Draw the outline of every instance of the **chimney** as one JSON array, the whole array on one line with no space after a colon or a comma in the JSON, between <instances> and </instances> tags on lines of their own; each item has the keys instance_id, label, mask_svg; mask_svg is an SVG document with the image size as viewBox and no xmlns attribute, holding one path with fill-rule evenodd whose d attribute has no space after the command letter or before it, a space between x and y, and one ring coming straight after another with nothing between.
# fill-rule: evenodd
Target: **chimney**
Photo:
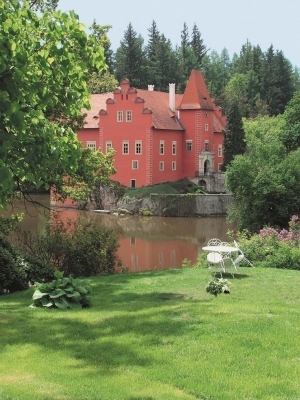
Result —
<instances>
[{"instance_id":1,"label":"chimney","mask_svg":"<svg viewBox=\"0 0 300 400\"><path fill-rule=\"evenodd\" d=\"M154 91L154 85L148 85L148 91Z\"/></svg>"},{"instance_id":2,"label":"chimney","mask_svg":"<svg viewBox=\"0 0 300 400\"><path fill-rule=\"evenodd\" d=\"M175 112L175 83L170 83L169 86L169 108L173 111L171 112Z\"/></svg>"}]
</instances>

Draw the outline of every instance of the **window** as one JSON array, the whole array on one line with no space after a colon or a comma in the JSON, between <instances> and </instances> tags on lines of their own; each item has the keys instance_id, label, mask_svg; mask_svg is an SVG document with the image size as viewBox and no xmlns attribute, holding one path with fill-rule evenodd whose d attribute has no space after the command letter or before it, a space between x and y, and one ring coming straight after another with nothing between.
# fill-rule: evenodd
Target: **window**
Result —
<instances>
[{"instance_id":1,"label":"window","mask_svg":"<svg viewBox=\"0 0 300 400\"><path fill-rule=\"evenodd\" d=\"M159 169L160 171L164 171L164 162L159 162Z\"/></svg>"},{"instance_id":2,"label":"window","mask_svg":"<svg viewBox=\"0 0 300 400\"><path fill-rule=\"evenodd\" d=\"M219 145L218 148L218 156L221 157L222 157L223 153L222 155L222 145Z\"/></svg>"},{"instance_id":3,"label":"window","mask_svg":"<svg viewBox=\"0 0 300 400\"><path fill-rule=\"evenodd\" d=\"M128 155L129 153L129 142L127 141L123 141L123 143L122 148L123 146L122 152L123 154Z\"/></svg>"},{"instance_id":4,"label":"window","mask_svg":"<svg viewBox=\"0 0 300 400\"><path fill-rule=\"evenodd\" d=\"M131 110L127 110L126 113L126 122L131 122L132 120L132 111Z\"/></svg>"},{"instance_id":5,"label":"window","mask_svg":"<svg viewBox=\"0 0 300 400\"><path fill-rule=\"evenodd\" d=\"M218 163L218 171L222 171L222 163Z\"/></svg>"},{"instance_id":6,"label":"window","mask_svg":"<svg viewBox=\"0 0 300 400\"><path fill-rule=\"evenodd\" d=\"M176 169L176 161L173 161L172 164L172 170L175 171Z\"/></svg>"},{"instance_id":7,"label":"window","mask_svg":"<svg viewBox=\"0 0 300 400\"><path fill-rule=\"evenodd\" d=\"M192 141L186 141L186 151L192 151Z\"/></svg>"},{"instance_id":8,"label":"window","mask_svg":"<svg viewBox=\"0 0 300 400\"><path fill-rule=\"evenodd\" d=\"M205 113L205 117L208 117L208 113L206 111Z\"/></svg>"},{"instance_id":9,"label":"window","mask_svg":"<svg viewBox=\"0 0 300 400\"><path fill-rule=\"evenodd\" d=\"M135 144L135 154L138 155L142 154L142 142L140 141L136 141Z\"/></svg>"},{"instance_id":10,"label":"window","mask_svg":"<svg viewBox=\"0 0 300 400\"><path fill-rule=\"evenodd\" d=\"M159 154L162 155L164 154L164 141L160 141L160 145Z\"/></svg>"},{"instance_id":11,"label":"window","mask_svg":"<svg viewBox=\"0 0 300 400\"><path fill-rule=\"evenodd\" d=\"M95 152L96 150L96 141L87 141L87 148Z\"/></svg>"},{"instance_id":12,"label":"window","mask_svg":"<svg viewBox=\"0 0 300 400\"><path fill-rule=\"evenodd\" d=\"M108 153L109 149L113 148L112 147L112 142L111 141L107 141L106 144L106 155Z\"/></svg>"},{"instance_id":13,"label":"window","mask_svg":"<svg viewBox=\"0 0 300 400\"><path fill-rule=\"evenodd\" d=\"M123 111L117 111L117 122L123 122Z\"/></svg>"},{"instance_id":14,"label":"window","mask_svg":"<svg viewBox=\"0 0 300 400\"><path fill-rule=\"evenodd\" d=\"M205 146L204 149L205 151L209 151L209 141L205 141L204 146Z\"/></svg>"},{"instance_id":15,"label":"window","mask_svg":"<svg viewBox=\"0 0 300 400\"><path fill-rule=\"evenodd\" d=\"M130 238L130 244L131 246L135 246L136 244L136 238L132 236Z\"/></svg>"},{"instance_id":16,"label":"window","mask_svg":"<svg viewBox=\"0 0 300 400\"><path fill-rule=\"evenodd\" d=\"M135 188L136 186L136 180L134 179L133 178L130 182L130 186L131 188Z\"/></svg>"},{"instance_id":17,"label":"window","mask_svg":"<svg viewBox=\"0 0 300 400\"><path fill-rule=\"evenodd\" d=\"M205 131L208 131L208 124L205 124Z\"/></svg>"},{"instance_id":18,"label":"window","mask_svg":"<svg viewBox=\"0 0 300 400\"><path fill-rule=\"evenodd\" d=\"M172 144L172 155L176 155L177 146L177 142L175 141L173 141Z\"/></svg>"},{"instance_id":19,"label":"window","mask_svg":"<svg viewBox=\"0 0 300 400\"><path fill-rule=\"evenodd\" d=\"M134 160L132 162L132 169L138 169L138 161Z\"/></svg>"}]
</instances>

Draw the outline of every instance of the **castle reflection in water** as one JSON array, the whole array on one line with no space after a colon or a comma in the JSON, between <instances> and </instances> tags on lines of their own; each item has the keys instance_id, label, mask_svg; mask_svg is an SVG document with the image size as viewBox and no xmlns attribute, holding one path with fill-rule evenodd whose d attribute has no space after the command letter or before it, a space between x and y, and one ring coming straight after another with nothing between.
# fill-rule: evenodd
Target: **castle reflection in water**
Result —
<instances>
[{"instance_id":1,"label":"castle reflection in water","mask_svg":"<svg viewBox=\"0 0 300 400\"><path fill-rule=\"evenodd\" d=\"M194 218L150 217L103 215L89 211L81 211L69 208L64 209L59 209L64 220L82 218L89 220L95 220L100 224L120 233L120 247L118 252L124 266L131 272L154 270L160 270L170 268L181 268L183 259L189 259L191 263L195 263L198 255L202 250L202 248L210 238L217 237L224 241L228 241L227 230L233 228L226 223L226 217ZM27 214L22 224L23 229L34 231L43 231L50 212L45 212L35 208L33 205L27 205ZM14 213L20 213L22 211L22 204L14 208ZM40 195L39 200L43 198Z\"/></svg>"}]
</instances>

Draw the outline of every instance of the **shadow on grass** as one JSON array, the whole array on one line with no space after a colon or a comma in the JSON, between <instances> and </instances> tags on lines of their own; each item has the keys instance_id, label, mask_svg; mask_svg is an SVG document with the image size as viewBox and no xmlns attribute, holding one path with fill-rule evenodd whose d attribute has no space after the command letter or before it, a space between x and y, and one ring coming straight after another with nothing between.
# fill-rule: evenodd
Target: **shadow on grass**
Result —
<instances>
[{"instance_id":1,"label":"shadow on grass","mask_svg":"<svg viewBox=\"0 0 300 400\"><path fill-rule=\"evenodd\" d=\"M117 368L130 365L147 367L158 362L151 352L139 352L139 347L151 349L165 348L166 342L171 343L177 337L184 336L194 329L198 331L201 324L201 317L198 312L192 313L197 316L189 317L194 306L199 302L180 293L166 292L152 292L141 294L123 292L118 294L114 293L107 295L99 290L95 295L95 305L89 309L64 311L48 309L28 309L22 301L1 302L0 316L6 317L0 321L2 342L6 345L1 346L0 352L5 351L6 346L23 346L32 344L41 348L43 353L48 351L52 353L61 352L68 358L73 358L81 362L73 368L84 368L93 367L97 374L110 375L117 374ZM28 299L30 299L31 291L27 291Z\"/></svg>"}]
</instances>

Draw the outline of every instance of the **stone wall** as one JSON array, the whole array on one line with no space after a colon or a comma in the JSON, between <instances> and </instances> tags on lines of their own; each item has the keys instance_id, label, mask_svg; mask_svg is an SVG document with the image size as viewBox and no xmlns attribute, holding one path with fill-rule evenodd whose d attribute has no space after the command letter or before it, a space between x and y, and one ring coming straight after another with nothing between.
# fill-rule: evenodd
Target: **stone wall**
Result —
<instances>
[{"instance_id":1,"label":"stone wall","mask_svg":"<svg viewBox=\"0 0 300 400\"><path fill-rule=\"evenodd\" d=\"M116 212L121 213L161 216L187 217L208 216L219 216L226 215L226 211L233 201L232 195L224 194L211 194L179 195L157 195L153 194L150 198L142 199L132 199L127 197L118 202Z\"/></svg>"},{"instance_id":2,"label":"stone wall","mask_svg":"<svg viewBox=\"0 0 300 400\"><path fill-rule=\"evenodd\" d=\"M231 194L225 186L225 182L226 174L223 172L219 172L217 173L210 173L197 176L199 177L190 178L190 181L199 186L202 187L209 192L218 193L224 193Z\"/></svg>"}]
</instances>

